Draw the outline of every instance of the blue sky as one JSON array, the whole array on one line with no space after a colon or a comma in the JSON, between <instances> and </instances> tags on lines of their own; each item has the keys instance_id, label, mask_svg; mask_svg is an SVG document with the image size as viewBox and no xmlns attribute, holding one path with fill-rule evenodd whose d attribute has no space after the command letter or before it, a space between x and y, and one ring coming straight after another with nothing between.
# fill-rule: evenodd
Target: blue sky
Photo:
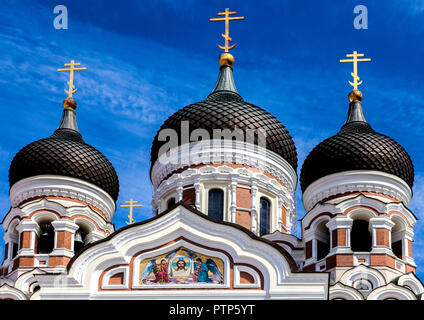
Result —
<instances>
[{"instance_id":1,"label":"blue sky","mask_svg":"<svg viewBox=\"0 0 424 320\"><path fill-rule=\"evenodd\" d=\"M140 1L16 1L4 0L0 13L0 137L0 215L4 216L10 207L9 199L8 168L16 152L30 142L50 135L59 126L67 76L55 71L72 58L89 69L76 75L78 124L85 140L103 152L116 168L120 181L119 205L130 198L138 200L145 206L134 210L136 221L152 217L150 202L153 192L149 177L151 141L162 122L174 112L186 105L204 99L213 89L219 70L217 59L220 52L216 44L222 42L223 23L209 22L209 18L228 7L245 16L245 20L232 23L230 29L232 38L239 44L231 51L235 58L234 75L238 90L245 100L260 106L272 113L285 125L293 137L299 154L299 169L309 151L322 140L336 133L344 123L347 111L351 66L337 61L353 50L365 53L373 62L359 65L359 75L364 82L360 89L364 94L363 104L366 117L376 131L386 134L401 143L412 157L416 172L414 195L411 208L421 220L424 215L424 102L423 66L424 0L394 1L275 0L257 1L144 0ZM415 230L414 256L419 267L418 274L424 276L424 222L418 221ZM353 7L359 3L368 7L368 30L356 30L353 26ZM69 17L68 30L55 30L53 7L60 4L67 5ZM119 207L113 220L117 228L124 226L127 212ZM300 189L297 193L299 219L304 215Z\"/></svg>"}]
</instances>

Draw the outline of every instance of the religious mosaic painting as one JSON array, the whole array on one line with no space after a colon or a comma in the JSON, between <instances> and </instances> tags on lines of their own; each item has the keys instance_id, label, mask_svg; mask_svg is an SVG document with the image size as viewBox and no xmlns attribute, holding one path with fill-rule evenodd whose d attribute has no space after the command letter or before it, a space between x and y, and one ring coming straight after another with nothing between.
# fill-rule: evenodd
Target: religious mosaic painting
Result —
<instances>
[{"instance_id":1,"label":"religious mosaic painting","mask_svg":"<svg viewBox=\"0 0 424 320\"><path fill-rule=\"evenodd\" d=\"M194 252L183 247L181 247L172 252L142 261L140 265L140 284L148 285L163 284L161 285L172 284L195 284L200 283L223 284L223 261L215 257L208 256Z\"/></svg>"}]
</instances>

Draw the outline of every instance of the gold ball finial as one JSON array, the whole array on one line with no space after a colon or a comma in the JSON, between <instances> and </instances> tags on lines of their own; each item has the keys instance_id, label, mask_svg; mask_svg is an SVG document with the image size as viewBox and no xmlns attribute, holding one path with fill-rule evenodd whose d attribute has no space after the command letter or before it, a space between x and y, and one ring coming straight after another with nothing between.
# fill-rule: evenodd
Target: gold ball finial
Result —
<instances>
[{"instance_id":1,"label":"gold ball finial","mask_svg":"<svg viewBox=\"0 0 424 320\"><path fill-rule=\"evenodd\" d=\"M66 98L63 102L63 104L64 108L69 109L75 110L77 106L77 104L75 100L71 97Z\"/></svg>"},{"instance_id":2,"label":"gold ball finial","mask_svg":"<svg viewBox=\"0 0 424 320\"><path fill-rule=\"evenodd\" d=\"M227 52L225 52L221 54L219 58L219 64L222 66L228 65L229 66L233 66L234 62L235 61L233 56L229 53Z\"/></svg>"},{"instance_id":3,"label":"gold ball finial","mask_svg":"<svg viewBox=\"0 0 424 320\"><path fill-rule=\"evenodd\" d=\"M359 101L361 101L363 99L363 95L362 92L357 89L355 89L351 91L348 96L350 102Z\"/></svg>"}]
</instances>

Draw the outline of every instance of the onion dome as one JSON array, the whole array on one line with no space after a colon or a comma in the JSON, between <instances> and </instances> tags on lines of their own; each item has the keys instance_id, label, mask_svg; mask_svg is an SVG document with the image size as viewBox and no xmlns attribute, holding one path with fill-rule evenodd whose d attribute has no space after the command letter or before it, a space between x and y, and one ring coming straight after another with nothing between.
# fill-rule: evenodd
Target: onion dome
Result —
<instances>
[{"instance_id":1,"label":"onion dome","mask_svg":"<svg viewBox=\"0 0 424 320\"><path fill-rule=\"evenodd\" d=\"M119 182L115 169L108 159L99 151L85 142L82 137L78 129L76 121L76 102L71 98L66 98L63 103L65 108L63 111L62 119L58 129L49 137L33 142L21 149L15 156L10 166L9 173L9 182L11 186L20 180L30 177L40 175L60 175L80 179L91 183L99 187L105 191L116 201L119 193Z\"/></svg>"},{"instance_id":2,"label":"onion dome","mask_svg":"<svg viewBox=\"0 0 424 320\"><path fill-rule=\"evenodd\" d=\"M197 129L204 129L208 131L210 137L213 137L213 129L230 129L228 130L240 129L244 132L249 129L255 131L255 145L257 142L257 136L264 132L266 133L266 148L282 157L296 170L297 168L297 154L295 146L291 136L283 124L271 114L259 107L245 101L238 93L234 83L232 66L234 63L234 59L232 55L228 53L223 53L220 57L220 73L217 82L213 91L205 100L189 105L179 110L172 115L163 123L155 137L151 150L151 167L158 158L160 148L167 141L158 141L159 132L164 129L172 129L179 133L181 132L181 121L188 121L190 134ZM181 136L179 136L179 145L182 145Z\"/></svg>"},{"instance_id":3,"label":"onion dome","mask_svg":"<svg viewBox=\"0 0 424 320\"><path fill-rule=\"evenodd\" d=\"M369 170L380 171L394 175L402 179L412 188L414 177L414 170L411 158L402 146L394 140L385 135L375 132L367 122L364 116L361 102L362 98L362 93L358 90L354 90L349 95L350 104L347 119L345 123L337 134L325 140L316 146L310 153L305 160L301 170L300 181L302 191L305 191L308 186L315 181L325 176L336 173L353 170Z\"/></svg>"}]
</instances>

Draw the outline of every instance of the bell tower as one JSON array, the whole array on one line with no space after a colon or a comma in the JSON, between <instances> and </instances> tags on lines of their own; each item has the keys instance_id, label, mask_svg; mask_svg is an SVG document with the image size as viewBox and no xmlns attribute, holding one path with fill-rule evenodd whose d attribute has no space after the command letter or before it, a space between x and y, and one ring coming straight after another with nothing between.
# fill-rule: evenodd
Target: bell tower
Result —
<instances>
[{"instance_id":1,"label":"bell tower","mask_svg":"<svg viewBox=\"0 0 424 320\"><path fill-rule=\"evenodd\" d=\"M31 143L19 151L15 156L10 166L9 173L11 207L2 223L5 233L5 258L1 268L2 275L14 280L21 274L35 268L50 270L63 271L72 257L86 245L94 241L104 238L115 230L111 221L115 211L115 205L119 190L118 178L112 165L104 155L84 141L78 129L76 119L76 103L72 96L77 90L73 82L74 71L86 70L73 61L65 65L66 69L57 70L70 72L68 96L63 103L64 109L59 127L51 136Z\"/></svg>"},{"instance_id":2,"label":"bell tower","mask_svg":"<svg viewBox=\"0 0 424 320\"><path fill-rule=\"evenodd\" d=\"M209 19L213 21L225 21L224 46L218 45L224 51L219 57L220 72L215 87L205 100L184 107L169 117L160 128L154 140L151 151L151 169L150 174L155 193L152 203L156 214L166 211L178 202L183 201L209 216L218 220L236 223L261 236L275 232L290 233L294 216L294 193L297 183L297 152L291 136L282 123L263 109L245 101L237 90L233 76L234 58L229 52L236 44L230 45L229 22L235 20L244 20L242 16L233 16L238 12L226 10L217 14L222 17Z\"/></svg>"},{"instance_id":3,"label":"bell tower","mask_svg":"<svg viewBox=\"0 0 424 320\"><path fill-rule=\"evenodd\" d=\"M365 55L355 52L349 55L352 59L340 62L354 62L353 82L348 82L355 88L349 94L349 109L346 121L338 133L317 145L307 157L302 167L300 180L303 193L303 204L307 212L302 221L302 228L305 247L305 271L323 271L330 272L333 283L341 282L345 285L368 292L376 288L378 283L389 282L407 273L415 273L416 267L412 253L413 229L417 219L408 207L412 196L412 188L414 177L414 168L409 155L401 145L389 137L374 131L365 118L362 103L363 95L357 88L362 82L357 73L357 62L370 60L357 58ZM358 273L346 277L346 272L358 267ZM379 281L370 281L376 274L383 275Z\"/></svg>"}]
</instances>

